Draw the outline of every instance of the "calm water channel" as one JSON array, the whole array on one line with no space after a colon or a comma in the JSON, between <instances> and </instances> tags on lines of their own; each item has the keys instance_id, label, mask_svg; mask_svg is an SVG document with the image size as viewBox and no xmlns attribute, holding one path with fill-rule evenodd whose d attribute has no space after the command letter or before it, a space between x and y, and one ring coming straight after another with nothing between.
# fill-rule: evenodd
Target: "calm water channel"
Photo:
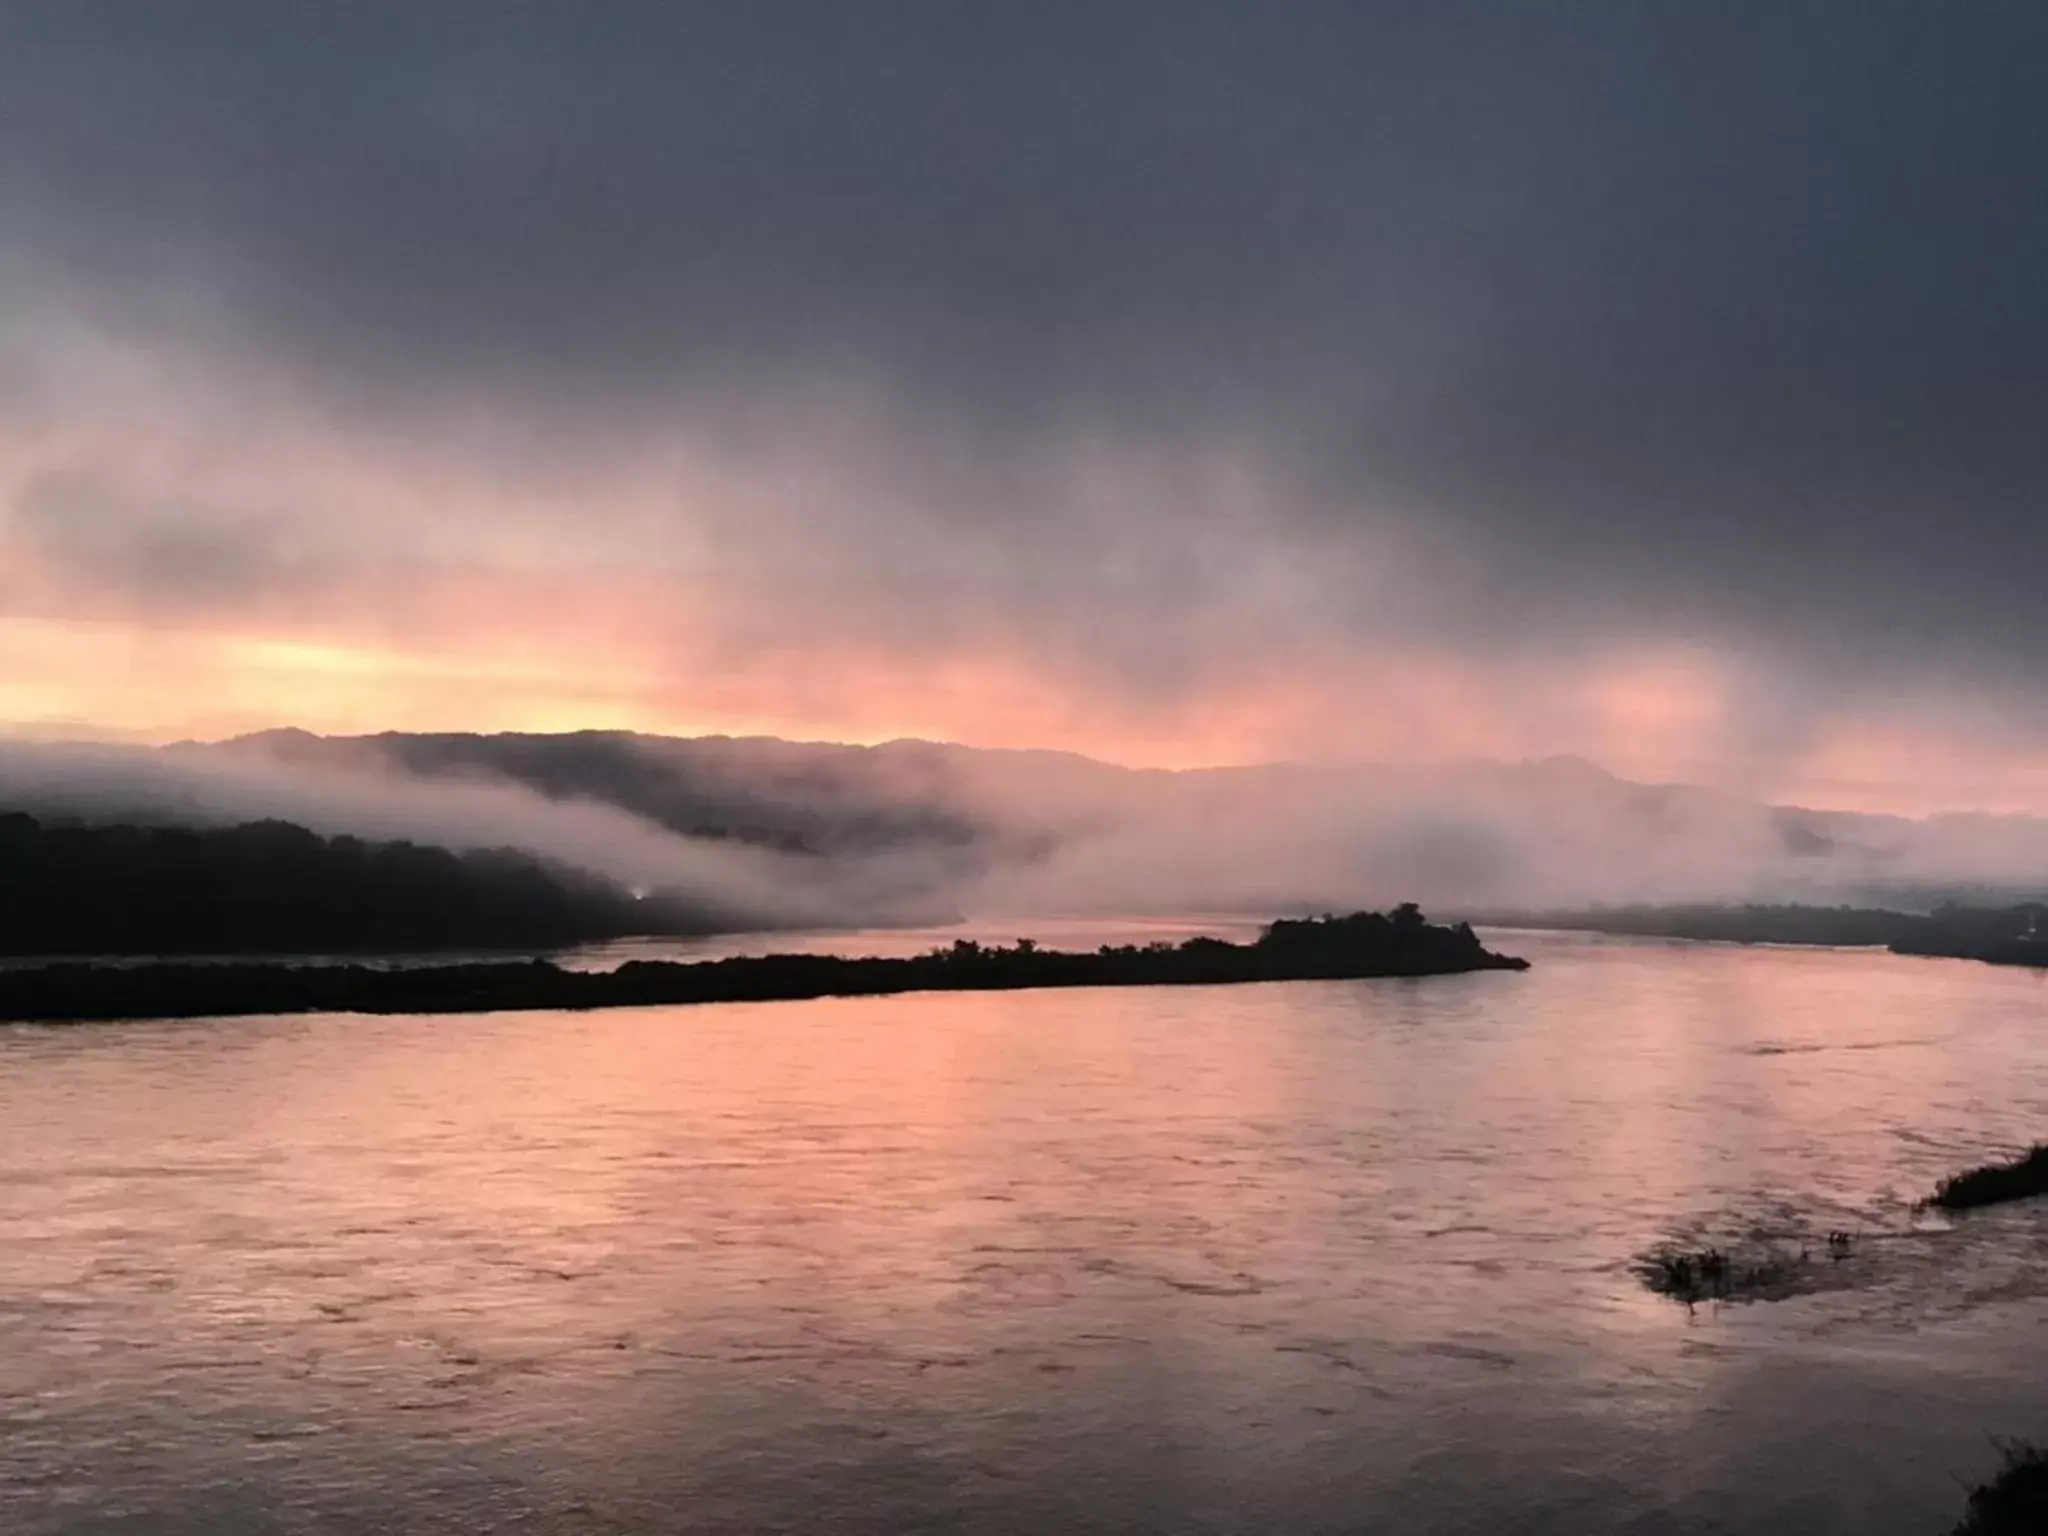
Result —
<instances>
[{"instance_id":1,"label":"calm water channel","mask_svg":"<svg viewBox=\"0 0 2048 1536\"><path fill-rule=\"evenodd\" d=\"M2048 1135L2048 986L2034 974L1884 956L1507 935L1532 972L1422 981L1035 993L451 1018L340 1017L0 1030L0 1521L8 1536L716 1532L1945 1532L2003 1436L2048 1437L2048 1202L1933 1223L1910 1208L1941 1173ZM1840 1227L1857 1240L1815 1295L1690 1313L1643 1290L1629 1262L1667 1236L1814 1243Z\"/></svg>"}]
</instances>

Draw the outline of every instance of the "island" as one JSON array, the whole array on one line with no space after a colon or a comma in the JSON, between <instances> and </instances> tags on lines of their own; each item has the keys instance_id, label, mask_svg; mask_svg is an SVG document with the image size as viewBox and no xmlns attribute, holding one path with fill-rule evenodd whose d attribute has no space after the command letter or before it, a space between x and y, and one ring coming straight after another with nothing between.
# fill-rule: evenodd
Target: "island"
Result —
<instances>
[{"instance_id":1,"label":"island","mask_svg":"<svg viewBox=\"0 0 2048 1536\"><path fill-rule=\"evenodd\" d=\"M0 1022L72 1022L318 1012L425 1014L784 1000L923 992L1174 985L1407 977L1526 969L1528 961L1487 950L1468 924L1432 925L1412 902L1381 913L1275 920L1250 944L1197 936L1178 945L1106 946L1087 952L1047 951L1026 938L1006 947L963 941L911 958L854 958L786 953L695 962L632 961L607 972L569 971L545 960L385 969L353 964L296 966L268 963L154 963L126 966L60 963L0 972Z\"/></svg>"}]
</instances>

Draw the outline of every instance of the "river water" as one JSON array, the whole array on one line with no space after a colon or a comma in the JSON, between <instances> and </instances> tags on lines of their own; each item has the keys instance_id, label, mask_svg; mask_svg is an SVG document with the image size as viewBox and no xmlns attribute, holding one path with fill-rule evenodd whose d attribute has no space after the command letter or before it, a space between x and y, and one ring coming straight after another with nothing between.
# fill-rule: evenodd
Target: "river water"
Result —
<instances>
[{"instance_id":1,"label":"river water","mask_svg":"<svg viewBox=\"0 0 2048 1536\"><path fill-rule=\"evenodd\" d=\"M1531 972L1406 981L996 994L448 1018L316 1017L0 1031L0 1528L11 1536L708 1532L1945 1532L2003 1436L2048 1437L2048 1201L1937 1223L1911 1209L1939 1175L2048 1134L2048 989L2036 974L1862 952L1750 949L1516 934L1496 941L1536 960ZM1642 1288L1630 1262L1667 1237L1821 1245L1834 1228L1855 1234L1846 1259L1814 1258L1812 1295L1689 1311Z\"/></svg>"}]
</instances>

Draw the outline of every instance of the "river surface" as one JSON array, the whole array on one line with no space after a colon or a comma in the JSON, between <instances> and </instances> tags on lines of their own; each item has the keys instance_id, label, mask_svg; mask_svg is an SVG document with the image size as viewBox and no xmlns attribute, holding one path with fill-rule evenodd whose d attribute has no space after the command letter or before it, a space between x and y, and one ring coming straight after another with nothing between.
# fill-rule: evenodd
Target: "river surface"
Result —
<instances>
[{"instance_id":1,"label":"river surface","mask_svg":"<svg viewBox=\"0 0 2048 1536\"><path fill-rule=\"evenodd\" d=\"M1943 1533L1996 1459L1994 1436L2048 1437L2048 1201L1938 1223L1911 1209L1940 1175L2048 1135L2048 987L2033 973L1867 952L1754 949L1517 933L1494 941L1537 962L1529 973L1397 981L959 995L477 1017L314 1017L0 1030L0 1526L10 1536L266 1536L270 1533L1004 1532ZM1811 1294L1688 1310L1645 1290L1630 1265L1660 1239L1808 1244ZM1821 1253L1832 1229L1854 1234L1847 1258Z\"/></svg>"}]
</instances>

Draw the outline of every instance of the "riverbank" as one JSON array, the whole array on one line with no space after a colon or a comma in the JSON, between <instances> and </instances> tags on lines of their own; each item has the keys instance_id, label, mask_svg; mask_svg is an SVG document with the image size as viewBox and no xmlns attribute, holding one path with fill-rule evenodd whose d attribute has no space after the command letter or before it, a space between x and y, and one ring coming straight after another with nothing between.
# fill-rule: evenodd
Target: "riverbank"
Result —
<instances>
[{"instance_id":1,"label":"riverbank","mask_svg":"<svg viewBox=\"0 0 2048 1536\"><path fill-rule=\"evenodd\" d=\"M919 957L893 958L786 954L685 963L633 961L607 972L571 972L546 961L379 970L356 965L156 964L120 967L62 964L0 974L0 1022L74 1022L312 1012L451 1013L791 1000L932 991L1224 984L1267 981L1424 976L1527 968L1527 961L1486 950L1468 925L1434 926L1410 905L1390 913L1274 922L1251 944L1196 937L1178 945L1106 946L1092 952L1046 951L1028 939L1000 948L964 941Z\"/></svg>"},{"instance_id":2,"label":"riverbank","mask_svg":"<svg viewBox=\"0 0 2048 1536\"><path fill-rule=\"evenodd\" d=\"M2032 903L2009 907L1945 906L1931 913L1909 913L1883 909L1792 905L1685 905L1610 907L1561 912L1495 913L1479 919L1492 926L1715 942L1831 947L1880 947L1902 955L1975 960L1991 964L2048 968L2048 906Z\"/></svg>"},{"instance_id":3,"label":"riverbank","mask_svg":"<svg viewBox=\"0 0 2048 1536\"><path fill-rule=\"evenodd\" d=\"M1943 1180L1927 1204L1948 1211L1968 1210L2010 1201L2048 1196L2048 1143L2034 1145L2028 1152L2010 1161L1979 1166Z\"/></svg>"}]
</instances>

